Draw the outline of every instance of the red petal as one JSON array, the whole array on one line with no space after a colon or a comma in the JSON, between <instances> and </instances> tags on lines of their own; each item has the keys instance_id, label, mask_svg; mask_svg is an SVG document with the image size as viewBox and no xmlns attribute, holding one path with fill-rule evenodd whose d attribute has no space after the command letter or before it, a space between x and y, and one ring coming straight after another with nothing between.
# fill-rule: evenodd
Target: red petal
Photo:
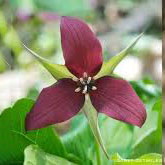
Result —
<instances>
[{"instance_id":1,"label":"red petal","mask_svg":"<svg viewBox=\"0 0 165 165\"><path fill-rule=\"evenodd\" d=\"M93 76L97 74L101 68L103 59L102 58L102 49L99 41L89 27L83 22L77 19L70 17L65 17L67 16L63 17L62 16L60 30L61 28L61 37L63 53L66 65L70 72L74 74L75 76L80 77L82 76L85 71L89 74L87 75Z\"/></svg>"},{"instance_id":2,"label":"red petal","mask_svg":"<svg viewBox=\"0 0 165 165\"><path fill-rule=\"evenodd\" d=\"M62 79L58 81L58 82L51 86L47 88L43 89L38 98L32 109L28 114L26 118L26 130L32 130L37 129L48 126L49 125L58 123L63 122L69 119L78 113L82 107L84 103L84 97L81 93L77 93L75 92L76 84L70 79Z\"/></svg>"},{"instance_id":3,"label":"red petal","mask_svg":"<svg viewBox=\"0 0 165 165\"><path fill-rule=\"evenodd\" d=\"M99 112L104 113L109 116L115 119L119 120L141 127L144 123L146 119L146 111L144 105L134 91L130 84L126 81L122 79L115 78L106 76L101 78L96 81L96 84L97 90L91 92L91 100L93 105L96 109Z\"/></svg>"}]
</instances>

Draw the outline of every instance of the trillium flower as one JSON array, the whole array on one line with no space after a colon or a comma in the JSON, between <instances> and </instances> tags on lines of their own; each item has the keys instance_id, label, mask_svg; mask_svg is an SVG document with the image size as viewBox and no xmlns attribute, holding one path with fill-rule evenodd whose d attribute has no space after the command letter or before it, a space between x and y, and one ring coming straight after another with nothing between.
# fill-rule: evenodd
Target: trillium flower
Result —
<instances>
[{"instance_id":1,"label":"trillium flower","mask_svg":"<svg viewBox=\"0 0 165 165\"><path fill-rule=\"evenodd\" d=\"M99 41L89 27L82 21L75 18L65 16L61 18L60 30L61 32L61 41L64 59L65 59L65 65L74 77L66 78L61 78L54 84L49 87L43 89L40 94L36 102L26 117L26 130L33 130L45 127L49 125L60 123L70 119L80 112L86 100L86 98L90 99L93 106L98 113L102 113L112 118L140 127L143 125L146 119L146 112L145 107L142 102L133 89L129 83L125 80L107 75L97 78L97 75L103 66L102 48Z\"/></svg>"}]
</instances>

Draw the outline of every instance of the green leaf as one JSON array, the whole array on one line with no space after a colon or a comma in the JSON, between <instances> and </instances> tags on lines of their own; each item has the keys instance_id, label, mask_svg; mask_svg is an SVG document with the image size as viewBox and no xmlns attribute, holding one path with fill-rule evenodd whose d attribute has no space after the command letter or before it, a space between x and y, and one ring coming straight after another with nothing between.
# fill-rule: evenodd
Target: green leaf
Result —
<instances>
[{"instance_id":1,"label":"green leaf","mask_svg":"<svg viewBox=\"0 0 165 165\"><path fill-rule=\"evenodd\" d=\"M38 130L39 131L31 131L26 133L24 127L26 113L30 111L30 110L34 103L35 102L29 99L22 99L18 101L17 101L14 106L3 111L0 116L0 164L9 164L12 162L16 164L18 162L22 162L23 160L23 154L24 150L28 145L33 144L37 144L46 152L60 156L66 158L68 157L68 155L65 148L59 138L59 137L52 126Z\"/></svg>"},{"instance_id":2,"label":"green leaf","mask_svg":"<svg viewBox=\"0 0 165 165\"><path fill-rule=\"evenodd\" d=\"M27 51L31 54L45 67L51 74L56 80L64 78L70 78L74 77L68 70L65 66L66 65L54 64L50 62L44 58L40 56L31 50L23 44L23 45Z\"/></svg>"},{"instance_id":3,"label":"green leaf","mask_svg":"<svg viewBox=\"0 0 165 165\"><path fill-rule=\"evenodd\" d=\"M125 159L121 158L119 154L117 154L119 153L115 154L112 156L112 160L114 161L113 165L143 165L141 164L150 165L161 165L162 163L162 156L159 154L153 153L147 154L142 156L137 159Z\"/></svg>"},{"instance_id":4,"label":"green leaf","mask_svg":"<svg viewBox=\"0 0 165 165\"><path fill-rule=\"evenodd\" d=\"M88 122L95 138L97 142L100 146L102 149L104 153L108 160L109 158L109 156L104 145L101 135L98 125L98 114L96 110L94 108L90 100L90 98L86 97L86 101L84 106L83 109L84 112L88 120Z\"/></svg>"},{"instance_id":5,"label":"green leaf","mask_svg":"<svg viewBox=\"0 0 165 165\"><path fill-rule=\"evenodd\" d=\"M125 58L123 57L126 57L138 41L142 36L143 34L142 32L130 45L118 54L110 59L108 62L103 63L103 65L100 71L95 77L97 79L104 76L112 74L117 65Z\"/></svg>"},{"instance_id":6,"label":"green leaf","mask_svg":"<svg viewBox=\"0 0 165 165\"><path fill-rule=\"evenodd\" d=\"M157 99L157 100L152 109L152 111L154 111L158 112L158 121L157 132L159 135L158 134L160 140L162 137L162 98L161 98Z\"/></svg>"},{"instance_id":7,"label":"green leaf","mask_svg":"<svg viewBox=\"0 0 165 165\"><path fill-rule=\"evenodd\" d=\"M161 99L158 99L154 105L152 109L153 110L148 110L147 120L146 121L142 128L136 128L134 134L134 140L132 148L133 152L131 157L133 158L137 158L137 157L151 152L156 153L162 153L162 121L161 117L162 103Z\"/></svg>"},{"instance_id":8,"label":"green leaf","mask_svg":"<svg viewBox=\"0 0 165 165\"><path fill-rule=\"evenodd\" d=\"M86 164L87 165L91 165L91 160L89 159L90 155L90 151L93 149L94 143L94 139L91 131L89 127L89 125L86 118L84 114L79 114L72 119L70 124L70 128L67 133L62 136L62 141L66 148L68 153L71 153L75 155L80 158L81 158L82 161L79 162L79 164L84 165L84 161Z\"/></svg>"},{"instance_id":9,"label":"green leaf","mask_svg":"<svg viewBox=\"0 0 165 165\"><path fill-rule=\"evenodd\" d=\"M25 152L25 156L24 165L76 165L76 164L69 161L61 157L54 155L52 155L48 153L46 153L41 149L37 146L35 145L31 145L26 148L24 154Z\"/></svg>"},{"instance_id":10,"label":"green leaf","mask_svg":"<svg viewBox=\"0 0 165 165\"><path fill-rule=\"evenodd\" d=\"M121 155L125 157L129 156L131 151L132 140L132 136L133 130L132 126L129 125L120 121L116 120L106 116L105 115L101 115L101 117L104 116L105 119L100 128L101 128L102 135L105 140L104 140L106 148L108 149L109 154L112 154L117 152ZM124 143L121 139L121 135L124 135Z\"/></svg>"},{"instance_id":11,"label":"green leaf","mask_svg":"<svg viewBox=\"0 0 165 165\"><path fill-rule=\"evenodd\" d=\"M104 143L108 152L108 153L110 156L110 160L106 160L108 159L101 153L102 164L107 165L113 164L111 162L111 155L117 152L118 153L125 158L129 156L130 156L131 150L132 140L133 126L127 124L111 118L103 114L99 114L99 123L102 136L104 140ZM124 135L124 141L123 143L122 135ZM96 162L96 160L94 160L94 165Z\"/></svg>"},{"instance_id":12,"label":"green leaf","mask_svg":"<svg viewBox=\"0 0 165 165\"><path fill-rule=\"evenodd\" d=\"M154 84L149 84L143 83L145 82L141 80L139 81L132 81L130 82L133 87L136 91L139 96L143 97L143 95L144 95L150 98L150 99L153 98L158 98L161 94L161 90Z\"/></svg>"}]
</instances>

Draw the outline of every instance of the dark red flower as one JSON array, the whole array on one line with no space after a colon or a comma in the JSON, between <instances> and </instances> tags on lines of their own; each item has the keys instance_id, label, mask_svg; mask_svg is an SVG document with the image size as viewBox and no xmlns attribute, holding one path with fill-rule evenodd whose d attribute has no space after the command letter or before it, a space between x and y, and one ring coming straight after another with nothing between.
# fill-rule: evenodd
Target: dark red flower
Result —
<instances>
[{"instance_id":1,"label":"dark red flower","mask_svg":"<svg viewBox=\"0 0 165 165\"><path fill-rule=\"evenodd\" d=\"M102 53L102 49L101 45L99 41L89 27L83 22L77 19L70 17L62 17L60 26L61 32L61 41L65 63L65 64L68 69L76 78L66 78L58 80L58 82L51 86L42 90L36 102L32 108L31 112L29 112L26 118L26 130L32 130L41 128L49 125L58 123L63 122L73 117L80 111L84 104L86 94L90 97L91 101L97 112L103 113L115 119L141 127L146 119L146 111L144 105L134 91L130 84L126 81L122 79L109 76L105 76L98 79L93 78L100 70L103 62Z\"/></svg>"}]
</instances>

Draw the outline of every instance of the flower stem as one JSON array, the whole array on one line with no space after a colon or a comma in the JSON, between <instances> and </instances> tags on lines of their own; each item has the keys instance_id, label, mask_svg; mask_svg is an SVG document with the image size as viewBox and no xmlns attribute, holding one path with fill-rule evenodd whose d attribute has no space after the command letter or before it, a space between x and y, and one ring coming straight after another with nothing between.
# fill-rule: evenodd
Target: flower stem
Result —
<instances>
[{"instance_id":1,"label":"flower stem","mask_svg":"<svg viewBox=\"0 0 165 165\"><path fill-rule=\"evenodd\" d=\"M95 143L96 155L97 165L101 165L101 158L99 145L97 141L95 141Z\"/></svg>"},{"instance_id":2,"label":"flower stem","mask_svg":"<svg viewBox=\"0 0 165 165\"><path fill-rule=\"evenodd\" d=\"M94 148L96 148L97 155L96 155L98 158L98 160L100 159L99 156L101 154L98 154L100 150L99 151L100 147L99 149L100 146L108 160L110 159L103 142L99 128L98 123L98 114L96 110L94 108L92 104L88 95L84 95L86 96L85 99L86 99L85 104L83 110L84 113L87 118L89 125L94 136L97 144L94 145L98 145ZM101 161L97 161L99 162L98 165L101 165L100 162Z\"/></svg>"}]
</instances>

